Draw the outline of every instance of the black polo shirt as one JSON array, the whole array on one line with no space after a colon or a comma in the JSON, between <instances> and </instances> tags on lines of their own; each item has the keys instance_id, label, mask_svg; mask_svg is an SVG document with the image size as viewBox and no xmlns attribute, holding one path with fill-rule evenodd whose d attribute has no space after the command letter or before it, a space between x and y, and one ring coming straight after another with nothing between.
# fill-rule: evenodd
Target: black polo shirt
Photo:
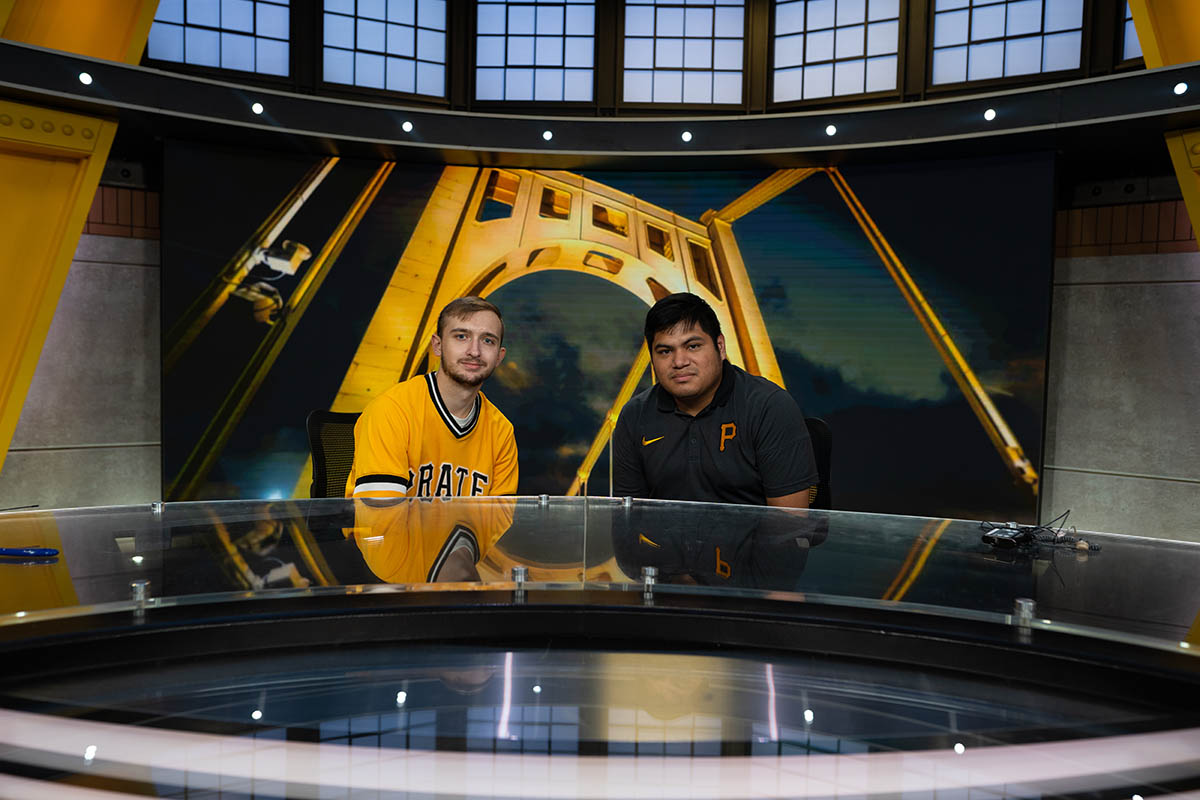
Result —
<instances>
[{"instance_id":1,"label":"black polo shirt","mask_svg":"<svg viewBox=\"0 0 1200 800\"><path fill-rule=\"evenodd\" d=\"M618 496L765 505L767 497L777 497L803 490L819 483L812 448L802 412L789 393L765 378L751 375L725 361L721 382L712 402L694 417L677 410L674 398L658 384L634 396L621 411L613 436L614 493Z\"/></svg>"}]
</instances>

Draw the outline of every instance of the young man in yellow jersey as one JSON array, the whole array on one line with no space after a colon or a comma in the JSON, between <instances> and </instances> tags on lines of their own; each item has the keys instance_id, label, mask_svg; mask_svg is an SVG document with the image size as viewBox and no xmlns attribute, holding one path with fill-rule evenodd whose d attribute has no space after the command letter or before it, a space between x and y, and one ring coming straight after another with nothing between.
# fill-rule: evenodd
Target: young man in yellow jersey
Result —
<instances>
[{"instance_id":1,"label":"young man in yellow jersey","mask_svg":"<svg viewBox=\"0 0 1200 800\"><path fill-rule=\"evenodd\" d=\"M447 497L514 494L518 479L517 449L512 425L479 389L504 357L504 327L499 308L477 297L463 297L449 303L440 313L431 343L431 353L441 359L441 369L397 384L368 404L355 426L355 455L345 494L353 498Z\"/></svg>"}]
</instances>

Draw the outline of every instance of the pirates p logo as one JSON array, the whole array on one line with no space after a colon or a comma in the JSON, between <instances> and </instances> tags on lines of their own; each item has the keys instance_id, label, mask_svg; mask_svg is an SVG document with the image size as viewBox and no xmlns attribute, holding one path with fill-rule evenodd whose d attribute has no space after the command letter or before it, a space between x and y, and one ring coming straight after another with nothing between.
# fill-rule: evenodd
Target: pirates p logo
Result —
<instances>
[{"instance_id":1,"label":"pirates p logo","mask_svg":"<svg viewBox=\"0 0 1200 800\"><path fill-rule=\"evenodd\" d=\"M735 438L736 434L736 425L733 423L724 423L721 428L721 436L719 449L722 453L724 451L726 442Z\"/></svg>"}]
</instances>

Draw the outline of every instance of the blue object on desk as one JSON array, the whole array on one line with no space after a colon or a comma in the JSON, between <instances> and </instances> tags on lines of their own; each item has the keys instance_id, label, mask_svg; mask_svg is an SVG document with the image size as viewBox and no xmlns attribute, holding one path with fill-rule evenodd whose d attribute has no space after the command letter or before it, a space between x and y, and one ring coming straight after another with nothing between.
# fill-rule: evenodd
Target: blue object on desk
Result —
<instances>
[{"instance_id":1,"label":"blue object on desk","mask_svg":"<svg viewBox=\"0 0 1200 800\"><path fill-rule=\"evenodd\" d=\"M36 547L0 547L0 557L17 558L52 558L59 556L59 552L56 548Z\"/></svg>"}]
</instances>

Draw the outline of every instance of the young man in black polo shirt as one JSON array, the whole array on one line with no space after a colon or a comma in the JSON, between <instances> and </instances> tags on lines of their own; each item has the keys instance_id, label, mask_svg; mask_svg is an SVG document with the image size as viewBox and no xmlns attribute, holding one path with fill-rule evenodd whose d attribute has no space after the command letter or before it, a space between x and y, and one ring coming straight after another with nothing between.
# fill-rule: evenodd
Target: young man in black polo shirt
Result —
<instances>
[{"instance_id":1,"label":"young man in black polo shirt","mask_svg":"<svg viewBox=\"0 0 1200 800\"><path fill-rule=\"evenodd\" d=\"M787 391L764 378L751 375L725 361L725 341L715 314L705 301L691 293L676 293L659 300L646 315L645 335L658 385L634 396L622 410L613 435L615 495L623 496L808 508L810 488L819 482L803 412Z\"/></svg>"}]
</instances>

